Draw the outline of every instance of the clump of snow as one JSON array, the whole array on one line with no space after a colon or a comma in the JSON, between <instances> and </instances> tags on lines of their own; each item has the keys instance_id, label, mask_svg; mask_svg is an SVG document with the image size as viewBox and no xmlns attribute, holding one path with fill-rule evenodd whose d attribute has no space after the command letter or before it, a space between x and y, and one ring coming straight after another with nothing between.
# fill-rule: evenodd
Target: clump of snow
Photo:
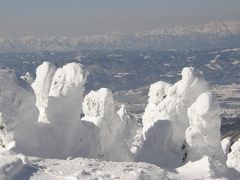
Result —
<instances>
[{"instance_id":1,"label":"clump of snow","mask_svg":"<svg viewBox=\"0 0 240 180\"><path fill-rule=\"evenodd\" d=\"M5 149L8 150L12 149L15 145L15 141L13 139L13 134L10 132L8 132L8 126L7 128L6 123L2 113L0 113L0 150L4 151Z\"/></svg>"},{"instance_id":2,"label":"clump of snow","mask_svg":"<svg viewBox=\"0 0 240 180\"><path fill-rule=\"evenodd\" d=\"M30 84L32 84L34 80L30 72L26 72L26 74L21 76L20 78L23 80L24 80Z\"/></svg>"},{"instance_id":3,"label":"clump of snow","mask_svg":"<svg viewBox=\"0 0 240 180\"><path fill-rule=\"evenodd\" d=\"M128 112L125 107L125 105L121 105L121 107L118 111L117 114L119 115L121 122L121 132L124 142L127 143L128 147L133 155L134 153L134 149L133 151L134 146L134 142L136 141L134 139L137 135L138 126L137 128L137 122L134 118L133 120L128 113Z\"/></svg>"},{"instance_id":4,"label":"clump of snow","mask_svg":"<svg viewBox=\"0 0 240 180\"><path fill-rule=\"evenodd\" d=\"M160 137L166 137L161 141L160 139L157 143L163 142L159 146L158 151L155 152L155 156L158 157L160 156L156 154L162 154L162 155L170 158L174 157L175 163L171 163L174 168L181 165L185 157L184 146L185 148L185 132L189 125L189 121L187 113L188 108L195 102L197 98L201 93L209 91L207 83L201 75L201 73L192 67L182 69L182 79L173 85L171 85L165 82L158 82L150 86L148 104L143 115L143 141L148 141L154 143L151 145L155 147L156 141L151 140L147 140L146 134L152 134L147 131L152 131L152 129L155 129L154 125L158 126L160 130L155 130ZM169 166L168 162L162 159L161 164L160 161L156 164L160 165L166 165ZM143 155L139 156L141 157L147 156L148 152L150 156L154 156L152 152L146 151L144 156ZM164 124L166 131L161 130L162 126L158 124ZM156 136L154 135L148 137L154 138ZM174 154L174 156L169 156L169 154ZM138 151L142 154L142 151L143 150ZM157 161L155 157L154 161ZM162 121L164 122L157 122Z\"/></svg>"},{"instance_id":5,"label":"clump of snow","mask_svg":"<svg viewBox=\"0 0 240 180\"><path fill-rule=\"evenodd\" d=\"M3 142L5 147L8 147L8 143L11 143L12 148L17 148L18 151L22 151L28 154L38 148L38 142L35 129L38 115L37 109L34 104L35 104L35 99L34 94L29 84L22 82L20 83L17 79L15 74L12 70L0 70L0 95L1 93L0 100L1 122L2 127L1 134L2 138L1 138ZM12 142L15 142L15 146L13 146Z\"/></svg>"},{"instance_id":6,"label":"clump of snow","mask_svg":"<svg viewBox=\"0 0 240 180\"><path fill-rule=\"evenodd\" d=\"M130 152L124 140L123 135L124 129L123 131L124 126L123 122L120 117L115 111L114 107L114 103L112 94L110 90L105 88L102 88L97 91L92 91L85 96L83 104L83 113L86 115L82 119L82 121L87 121L93 123L99 130L97 135L99 138L100 144L100 148L102 152L103 157L107 160L122 161L128 161L131 159Z\"/></svg>"},{"instance_id":7,"label":"clump of snow","mask_svg":"<svg viewBox=\"0 0 240 180\"><path fill-rule=\"evenodd\" d=\"M173 135L172 124L170 121L166 120L158 120L160 121L155 121L150 128L146 131L145 136L142 143L137 152L135 157L135 161L146 162L150 162L148 163L154 164L161 167L168 168L172 169L177 167L182 164L182 160L183 159L179 158L179 152L174 152L174 147L171 143L172 137Z\"/></svg>"},{"instance_id":8,"label":"clump of snow","mask_svg":"<svg viewBox=\"0 0 240 180\"><path fill-rule=\"evenodd\" d=\"M14 141L16 146L12 147L17 151L27 155L31 155L51 158L55 157L60 158L64 158L70 155L74 156L78 156L79 143L74 142L79 140L79 131L81 131L80 117L83 99L84 85L87 77L87 73L80 64L72 63L68 64L56 70L55 66L47 62L45 62L37 68L36 75L36 80L32 83L31 87L26 83L19 83L14 73L8 70L1 70L0 75L0 82L5 85L0 87L1 96L0 99L0 111L2 111L1 122L3 129L1 132L1 139L3 146L7 146L7 142Z\"/></svg>"},{"instance_id":9,"label":"clump of snow","mask_svg":"<svg viewBox=\"0 0 240 180\"><path fill-rule=\"evenodd\" d=\"M79 135L78 131L81 131L80 116L82 107L84 87L85 82L88 74L83 68L80 64L74 63L70 63L65 65L61 68L56 69L55 66L50 63L45 62L37 68L36 79L32 86L35 92L37 98L36 105L38 108L40 113L38 119L38 139L41 146L39 153L43 153L42 156L57 157L66 157L77 153L78 145L80 144L73 142L77 140Z\"/></svg>"},{"instance_id":10,"label":"clump of snow","mask_svg":"<svg viewBox=\"0 0 240 180\"><path fill-rule=\"evenodd\" d=\"M48 106L48 98L49 92L51 85L53 76L56 70L55 66L52 64L48 62L43 62L43 64L38 67L36 71L36 77L35 81L31 85L35 93L36 97L36 106L38 109L40 114L38 120L38 122L48 122L47 116L45 111Z\"/></svg>"},{"instance_id":11,"label":"clump of snow","mask_svg":"<svg viewBox=\"0 0 240 180\"><path fill-rule=\"evenodd\" d=\"M81 88L85 83L87 75L88 74L83 68L80 64L74 63L70 63L65 65L61 68L57 69L53 77L51 86L49 92L49 96L57 97L66 96L69 94L74 93L75 90Z\"/></svg>"},{"instance_id":12,"label":"clump of snow","mask_svg":"<svg viewBox=\"0 0 240 180\"><path fill-rule=\"evenodd\" d=\"M207 92L199 95L197 99L188 109L188 114L190 125L186 131L186 142L188 146L187 153L187 160L192 161L197 161L205 156L208 160L209 166L210 167L209 172L210 174L219 175L219 172L223 174L226 169L226 160L224 154L222 150L220 138L221 138L220 129L221 125L221 121L219 111L219 107L216 99L211 92Z\"/></svg>"},{"instance_id":13,"label":"clump of snow","mask_svg":"<svg viewBox=\"0 0 240 180\"><path fill-rule=\"evenodd\" d=\"M23 161L17 156L10 153L6 153L8 154L1 154L0 157L0 179L4 180L13 179L19 179L19 175L17 178L16 175L17 174L20 172L24 165L23 166Z\"/></svg>"},{"instance_id":14,"label":"clump of snow","mask_svg":"<svg viewBox=\"0 0 240 180\"><path fill-rule=\"evenodd\" d=\"M222 149L225 155L227 156L230 150L230 148L232 141L231 143L231 138L229 137L225 137L227 138L224 138L221 142Z\"/></svg>"},{"instance_id":15,"label":"clump of snow","mask_svg":"<svg viewBox=\"0 0 240 180\"><path fill-rule=\"evenodd\" d=\"M240 160L239 162L240 158L240 139L237 139L239 140L235 142L231 147L231 151L228 155L227 164L228 166L234 168L238 171L240 172Z\"/></svg>"},{"instance_id":16,"label":"clump of snow","mask_svg":"<svg viewBox=\"0 0 240 180\"><path fill-rule=\"evenodd\" d=\"M160 81L155 83L150 86L148 96L149 96L148 103L147 108L146 106L145 112L143 115L142 119L143 127L143 135L144 135L146 130L151 126L151 124L154 120L155 112L159 103L165 98L166 98L167 94L167 90L171 85L166 82Z\"/></svg>"},{"instance_id":17,"label":"clump of snow","mask_svg":"<svg viewBox=\"0 0 240 180\"><path fill-rule=\"evenodd\" d=\"M221 147L220 139L221 135L220 133L221 121L218 109L219 109L218 105L215 98L213 97L212 93L208 92L199 95L195 103L192 104L188 109L188 114L190 125L186 131L186 141L189 147L189 154L188 158L193 159L201 157L204 155L208 155L211 156L216 155L216 152L221 152L222 148Z\"/></svg>"}]
</instances>

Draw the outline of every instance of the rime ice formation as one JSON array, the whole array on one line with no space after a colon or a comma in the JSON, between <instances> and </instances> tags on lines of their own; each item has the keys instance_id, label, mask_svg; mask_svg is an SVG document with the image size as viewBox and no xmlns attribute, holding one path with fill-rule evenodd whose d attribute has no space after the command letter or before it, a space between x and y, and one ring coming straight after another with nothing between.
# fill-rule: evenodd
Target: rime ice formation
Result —
<instances>
[{"instance_id":1,"label":"rime ice formation","mask_svg":"<svg viewBox=\"0 0 240 180\"><path fill-rule=\"evenodd\" d=\"M1 141L2 147L7 147L9 142L15 151L34 156L64 158L68 156L77 156L82 155L78 151L81 145L79 142L81 129L80 117L83 99L84 85L88 73L83 69L81 65L75 63L71 63L64 66L62 68L56 69L54 65L45 62L37 68L36 79L30 87L27 82L17 80L15 74L9 70L0 70L0 82L5 85L0 87L1 97L0 97L1 125Z\"/></svg>"},{"instance_id":2,"label":"rime ice formation","mask_svg":"<svg viewBox=\"0 0 240 180\"><path fill-rule=\"evenodd\" d=\"M155 113L156 110L159 103L166 97L167 91L167 90L171 85L166 82L160 81L155 83L150 86L148 96L149 96L148 103L147 108L146 106L145 112L143 115L142 119L143 127L143 134L145 137L145 132L148 128L152 126L152 123L154 123Z\"/></svg>"},{"instance_id":3,"label":"rime ice formation","mask_svg":"<svg viewBox=\"0 0 240 180\"><path fill-rule=\"evenodd\" d=\"M119 115L115 112L114 107L114 103L112 94L110 90L105 88L102 88L97 91L92 91L85 96L83 104L83 113L86 115L82 119L82 121L86 121L92 123L100 129L97 135L99 138L100 144L100 148L102 152L102 156L107 160L122 161L127 161L131 160L130 152L127 147L127 145L123 140L123 123L121 120Z\"/></svg>"},{"instance_id":4,"label":"rime ice formation","mask_svg":"<svg viewBox=\"0 0 240 180\"><path fill-rule=\"evenodd\" d=\"M36 106L38 109L40 114L39 115L38 122L43 122L47 123L48 121L47 115L45 111L48 106L48 97L50 88L52 81L53 76L56 70L55 66L52 64L48 62L45 62L37 68L36 73L36 77L35 81L31 85L35 93L36 97Z\"/></svg>"},{"instance_id":5,"label":"rime ice formation","mask_svg":"<svg viewBox=\"0 0 240 180\"><path fill-rule=\"evenodd\" d=\"M27 72L26 74L21 76L20 78L30 84L32 84L34 80L31 74L32 73Z\"/></svg>"},{"instance_id":6,"label":"rime ice formation","mask_svg":"<svg viewBox=\"0 0 240 180\"><path fill-rule=\"evenodd\" d=\"M231 151L228 155L227 164L228 166L234 168L238 171L240 171L240 139L237 139L239 140L235 142L231 147Z\"/></svg>"},{"instance_id":7,"label":"rime ice formation","mask_svg":"<svg viewBox=\"0 0 240 180\"><path fill-rule=\"evenodd\" d=\"M8 149L8 150L14 147L15 145L15 141L13 139L13 134L10 132L8 132L8 128L5 123L7 122L5 120L2 113L0 113L0 150Z\"/></svg>"},{"instance_id":8,"label":"rime ice formation","mask_svg":"<svg viewBox=\"0 0 240 180\"><path fill-rule=\"evenodd\" d=\"M34 94L30 86L26 83L22 81L18 81L14 72L10 70L2 69L0 71L0 97L1 127L0 132L1 136L2 146L8 147L11 142L11 146L15 144L12 148L16 149L18 151L22 151L26 153L30 153L38 148L38 141L36 136L35 127L37 121L38 113L36 107L34 106L35 100Z\"/></svg>"},{"instance_id":9,"label":"rime ice formation","mask_svg":"<svg viewBox=\"0 0 240 180\"><path fill-rule=\"evenodd\" d=\"M229 137L225 137L227 138L224 138L221 142L222 149L225 155L227 156L230 150L230 148L232 141L231 143L231 138Z\"/></svg>"},{"instance_id":10,"label":"rime ice formation","mask_svg":"<svg viewBox=\"0 0 240 180\"><path fill-rule=\"evenodd\" d=\"M147 129L145 125L147 126L147 123L151 123L158 120L170 120L173 124L173 128L172 126L174 132L173 137L173 142L177 144L177 145L182 144L185 138L185 131L189 124L187 116L187 108L195 101L199 94L209 91L208 85L199 72L193 68L184 68L182 71L182 79L173 85L170 85L164 82L159 82L151 87L149 95L149 102L152 111L147 110L150 108L147 108L143 116L143 135ZM156 88L159 90L154 90Z\"/></svg>"},{"instance_id":11,"label":"rime ice formation","mask_svg":"<svg viewBox=\"0 0 240 180\"><path fill-rule=\"evenodd\" d=\"M128 113L125 107L125 105L121 105L121 107L118 111L117 114L119 115L121 122L121 132L124 142L126 142L130 150L132 149L134 145L132 143L134 142L134 138L137 132L136 132L138 128L137 125L137 121L131 118Z\"/></svg>"},{"instance_id":12,"label":"rime ice formation","mask_svg":"<svg viewBox=\"0 0 240 180\"><path fill-rule=\"evenodd\" d=\"M40 112L38 120L39 143L42 144L41 151L43 156L58 157L65 157L69 155L76 155L79 144L73 141L78 141L77 140L81 126L80 122L79 124L82 105L84 88L84 84L86 80L87 76L87 72L83 70L82 65L74 63L70 63L65 65L61 68L56 69L54 65L45 62L37 68L36 75L36 79L32 86L35 92L37 100L36 105Z\"/></svg>"},{"instance_id":13,"label":"rime ice formation","mask_svg":"<svg viewBox=\"0 0 240 180\"><path fill-rule=\"evenodd\" d=\"M153 143L152 140L147 140L146 134L150 133L147 131L152 131L154 124L161 124L159 123L168 124L164 127L168 129L167 133L167 138L163 139L162 143L168 146L167 150L163 150L167 154L175 154L175 163L172 163L172 165L177 166L181 165L183 159L184 153L181 149L183 148L185 139L185 132L189 124L187 110L190 106L197 98L201 93L209 91L208 85L204 79L198 71L191 67L182 69L182 79L173 85L161 81L154 84L150 87L148 103L147 107L143 115L143 139ZM162 150L164 145L160 145L159 151L154 153L159 153L163 154ZM169 166L164 160L158 163L159 166L160 164ZM145 155L141 155L141 157L148 156L148 152L146 150ZM157 122L160 121L166 121L167 122ZM165 134L160 136L166 136ZM153 153L150 155L153 156ZM140 152L142 153L142 149ZM154 146L154 144L151 145Z\"/></svg>"},{"instance_id":14,"label":"rime ice formation","mask_svg":"<svg viewBox=\"0 0 240 180\"><path fill-rule=\"evenodd\" d=\"M44 179L75 179L90 177L112 179L116 177L126 179L157 179L161 178L172 179L200 179L222 177L230 177L234 179L239 179L239 174L230 175L225 162L229 147L230 141L222 141L222 149L220 139L220 125L219 109L214 95L210 92L207 84L198 71L191 67L182 69L182 79L174 84L170 84L160 81L150 86L148 104L143 115L143 127L139 130L135 121L128 114L123 104L117 112L115 109L112 91L104 87L96 91L91 91L84 97L84 86L88 73L80 64L72 63L65 65L61 68L57 68L51 63L45 62L37 68L35 81L31 85L22 80L17 80L15 73L9 70L0 70L0 179L14 179L31 175L34 179L36 175ZM239 164L239 140L231 147L231 151L228 155L227 165L240 171ZM111 167L117 163L103 161L118 161L117 170ZM154 164L158 166L142 163L138 161ZM137 161L133 162L118 162L120 161ZM43 173L43 177L36 172ZM47 168L51 166L55 170ZM138 139L138 132L141 132ZM28 156L35 156L34 159ZM54 160L56 158L62 160ZM63 175L65 173L70 176Z\"/></svg>"},{"instance_id":15,"label":"rime ice formation","mask_svg":"<svg viewBox=\"0 0 240 180\"><path fill-rule=\"evenodd\" d=\"M185 135L186 133L186 141L189 147L188 158L191 159L197 159L204 155L214 156L216 152L221 152L222 148L220 142L221 135L220 133L221 121L219 113L218 105L211 92L200 94L197 99L188 109L188 114L190 125L187 129Z\"/></svg>"},{"instance_id":16,"label":"rime ice formation","mask_svg":"<svg viewBox=\"0 0 240 180\"><path fill-rule=\"evenodd\" d=\"M209 166L210 167L209 171L215 171L213 172L209 172L218 175L221 173L223 174L226 169L226 161L225 156L222 150L220 138L221 138L220 129L221 125L221 121L219 111L219 107L217 102L215 98L211 92L207 92L199 95L197 99L188 109L188 114L190 126L186 129L186 142L188 146L187 151L187 159L190 161L196 161L206 156L208 160Z\"/></svg>"}]
</instances>

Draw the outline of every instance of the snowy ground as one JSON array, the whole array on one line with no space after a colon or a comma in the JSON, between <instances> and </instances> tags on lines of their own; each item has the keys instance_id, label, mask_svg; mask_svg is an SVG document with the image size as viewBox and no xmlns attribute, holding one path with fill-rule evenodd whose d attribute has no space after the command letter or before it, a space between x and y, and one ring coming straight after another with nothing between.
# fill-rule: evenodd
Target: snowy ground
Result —
<instances>
[{"instance_id":1,"label":"snowy ground","mask_svg":"<svg viewBox=\"0 0 240 180\"><path fill-rule=\"evenodd\" d=\"M150 164L144 163L120 162L122 163L101 161L92 159L78 158L71 160L47 159L43 159L31 158L32 165L24 165L24 168L22 169L14 175L13 179L20 179L29 178L35 180L49 179L54 180L59 180L63 179L74 180L81 179L85 180L96 179L94 180L101 179L130 179L157 179L177 179L177 177L181 177L181 179L184 179L184 176L179 176L174 173L168 172L156 166Z\"/></svg>"}]
</instances>

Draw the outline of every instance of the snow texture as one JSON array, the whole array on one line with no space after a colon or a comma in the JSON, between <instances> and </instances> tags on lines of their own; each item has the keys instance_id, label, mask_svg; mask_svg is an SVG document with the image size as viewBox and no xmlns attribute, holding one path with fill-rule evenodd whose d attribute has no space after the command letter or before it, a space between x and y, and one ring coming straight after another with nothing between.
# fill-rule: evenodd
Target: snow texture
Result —
<instances>
[{"instance_id":1,"label":"snow texture","mask_svg":"<svg viewBox=\"0 0 240 180\"><path fill-rule=\"evenodd\" d=\"M230 150L230 148L232 141L231 143L231 138L229 137L225 137L227 138L224 138L221 142L222 149L225 155L227 156Z\"/></svg>"},{"instance_id":2,"label":"snow texture","mask_svg":"<svg viewBox=\"0 0 240 180\"><path fill-rule=\"evenodd\" d=\"M226 161L225 156L222 150L220 138L221 138L220 129L221 125L221 121L219 113L219 108L218 104L216 100L211 92L207 92L199 95L197 99L188 109L188 114L190 125L187 129L185 135L186 133L186 142L188 146L187 155L187 159L190 161L197 161L205 156L207 157L210 169L208 173L220 176L224 174L227 168L225 163Z\"/></svg>"},{"instance_id":3,"label":"snow texture","mask_svg":"<svg viewBox=\"0 0 240 180\"><path fill-rule=\"evenodd\" d=\"M79 138L79 131L81 128L81 124L79 123L82 106L84 88L84 84L86 80L88 74L83 68L80 64L72 63L67 64L62 67L57 69L50 63L45 62L37 68L36 75L36 79L32 86L35 92L37 100L36 102L36 106L39 110L38 125L38 136L40 147L40 156L42 152L42 156L55 157L61 158L66 157L70 155L73 156L77 155L78 148L79 144L74 141L80 141L76 138Z\"/></svg>"},{"instance_id":4,"label":"snow texture","mask_svg":"<svg viewBox=\"0 0 240 180\"><path fill-rule=\"evenodd\" d=\"M237 139L239 140L235 142L231 147L231 151L228 155L227 165L230 167L234 168L238 171L240 171L240 139Z\"/></svg>"},{"instance_id":5,"label":"snow texture","mask_svg":"<svg viewBox=\"0 0 240 180\"><path fill-rule=\"evenodd\" d=\"M188 109L194 102L201 93L209 91L208 85L204 79L198 71L191 67L182 69L182 79L173 85L171 85L165 82L158 82L150 86L148 104L143 115L143 136L144 142L152 141L152 146L154 146L157 141L159 147L155 154L149 150L144 151L140 150L140 160L146 156L146 160L145 161L149 162L149 155L153 157L155 156L159 157L159 155L168 157L169 161L163 160L159 161L155 157L153 161L158 161L157 165L164 166L172 166L173 169L181 165L185 157L184 146L185 148L185 132L189 125L189 119L187 113ZM157 137L162 138L162 140L155 141L147 140L156 137L155 133L158 133ZM155 126L159 127L158 131ZM145 145L148 147L151 145Z\"/></svg>"},{"instance_id":6,"label":"snow texture","mask_svg":"<svg viewBox=\"0 0 240 180\"><path fill-rule=\"evenodd\" d=\"M102 152L102 156L107 160L122 161L127 161L131 160L130 152L125 142L123 137L123 133L124 123L125 123L115 111L114 107L114 103L112 94L110 90L105 88L102 88L97 91L92 91L85 96L83 104L83 112L85 115L82 120L89 122L95 125L99 130L97 134L100 144L100 148Z\"/></svg>"}]
</instances>

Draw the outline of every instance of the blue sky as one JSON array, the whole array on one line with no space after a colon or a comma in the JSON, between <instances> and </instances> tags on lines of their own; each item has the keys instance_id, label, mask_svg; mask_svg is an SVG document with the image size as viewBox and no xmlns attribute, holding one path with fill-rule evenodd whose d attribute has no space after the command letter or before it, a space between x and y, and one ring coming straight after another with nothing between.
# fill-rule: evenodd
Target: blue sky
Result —
<instances>
[{"instance_id":1,"label":"blue sky","mask_svg":"<svg viewBox=\"0 0 240 180\"><path fill-rule=\"evenodd\" d=\"M113 31L117 31L130 33L139 31L143 31L159 27L167 27L191 24L199 24L217 20L240 19L240 0L0 0L0 36L22 36L29 35L40 36L63 35L67 35L76 36L81 35L104 34L109 33Z\"/></svg>"}]
</instances>

